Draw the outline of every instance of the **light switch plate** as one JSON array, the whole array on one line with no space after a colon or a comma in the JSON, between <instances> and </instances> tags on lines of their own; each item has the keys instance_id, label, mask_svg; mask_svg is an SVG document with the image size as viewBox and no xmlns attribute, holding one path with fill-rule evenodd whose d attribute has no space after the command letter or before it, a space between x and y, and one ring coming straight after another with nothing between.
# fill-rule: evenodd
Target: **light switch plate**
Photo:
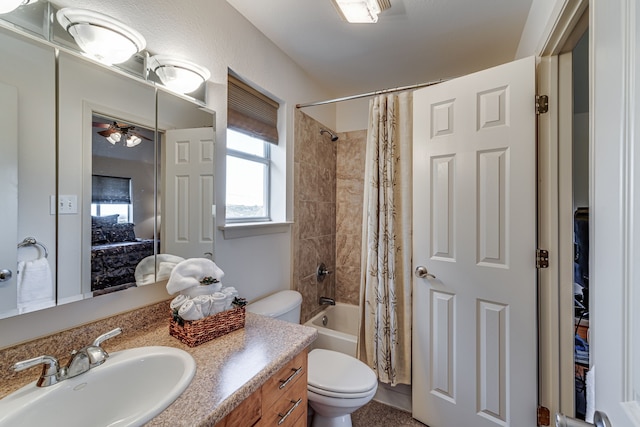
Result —
<instances>
[{"instance_id":1,"label":"light switch plate","mask_svg":"<svg viewBox=\"0 0 640 427\"><path fill-rule=\"evenodd\" d=\"M57 210L60 215L76 214L78 213L77 202L77 195L60 195L58 197ZM56 212L56 198L53 194L50 198L50 212L53 216Z\"/></svg>"}]
</instances>

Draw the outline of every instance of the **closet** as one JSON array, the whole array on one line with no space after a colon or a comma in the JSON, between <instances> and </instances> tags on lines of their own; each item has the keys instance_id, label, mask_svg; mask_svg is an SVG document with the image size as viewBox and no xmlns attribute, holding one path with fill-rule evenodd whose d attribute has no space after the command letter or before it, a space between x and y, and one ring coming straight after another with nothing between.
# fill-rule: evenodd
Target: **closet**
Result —
<instances>
[{"instance_id":1,"label":"closet","mask_svg":"<svg viewBox=\"0 0 640 427\"><path fill-rule=\"evenodd\" d=\"M573 94L572 157L573 228L573 245L574 249L573 272L574 340L575 394L575 418L585 419L586 409L586 376L590 366L589 359L589 215L589 82L588 66L589 38L587 30L572 50L572 90Z\"/></svg>"}]
</instances>

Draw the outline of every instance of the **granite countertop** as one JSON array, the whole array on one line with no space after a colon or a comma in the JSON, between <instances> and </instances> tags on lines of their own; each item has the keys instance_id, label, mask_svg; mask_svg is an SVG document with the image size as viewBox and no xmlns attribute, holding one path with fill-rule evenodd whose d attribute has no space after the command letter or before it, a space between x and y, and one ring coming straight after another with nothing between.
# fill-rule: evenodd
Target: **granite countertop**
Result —
<instances>
[{"instance_id":1,"label":"granite countertop","mask_svg":"<svg viewBox=\"0 0 640 427\"><path fill-rule=\"evenodd\" d=\"M315 329L246 312L245 327L208 342L192 348L168 334L168 316L146 323L144 328L136 329L124 326L122 334L105 342L102 346L109 352L136 347L161 345L179 348L189 352L196 361L196 373L191 383L178 399L163 412L149 422L147 426L213 426L236 407L240 403L297 354L313 342L317 335ZM0 376L0 398L37 379L39 371L35 369L28 369L28 377L23 373ZM53 354L41 348L45 353L22 355L28 348L2 350L3 356L0 361L0 370L19 360L43 354Z\"/></svg>"}]
</instances>

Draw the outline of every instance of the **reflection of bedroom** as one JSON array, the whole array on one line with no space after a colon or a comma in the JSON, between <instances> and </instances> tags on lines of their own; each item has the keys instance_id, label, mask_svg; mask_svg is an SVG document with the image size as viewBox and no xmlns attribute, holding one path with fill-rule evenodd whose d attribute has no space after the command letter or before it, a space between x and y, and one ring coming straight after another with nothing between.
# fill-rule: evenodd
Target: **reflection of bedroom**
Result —
<instances>
[{"instance_id":1,"label":"reflection of bedroom","mask_svg":"<svg viewBox=\"0 0 640 427\"><path fill-rule=\"evenodd\" d=\"M92 148L92 223L91 280L91 291L96 295L135 286L135 269L139 262L146 257L154 254L155 190L155 147L153 130L119 120L93 115ZM136 144L127 144L133 140Z\"/></svg>"}]
</instances>

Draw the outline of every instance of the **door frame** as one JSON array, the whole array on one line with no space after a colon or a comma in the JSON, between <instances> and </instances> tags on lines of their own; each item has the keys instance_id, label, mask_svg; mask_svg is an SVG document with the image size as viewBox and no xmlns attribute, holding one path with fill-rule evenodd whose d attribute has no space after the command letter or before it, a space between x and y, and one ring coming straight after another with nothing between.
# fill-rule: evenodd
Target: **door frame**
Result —
<instances>
[{"instance_id":1,"label":"door frame","mask_svg":"<svg viewBox=\"0 0 640 427\"><path fill-rule=\"evenodd\" d=\"M559 286L566 272L566 263L573 259L573 254L567 252L567 224L560 219L567 214L561 211L560 197L566 197L567 185L571 192L571 181L566 180L561 166L566 166L567 153L566 138L571 136L571 130L562 125L561 114L566 114L567 85L565 61L558 56L574 46L577 41L576 34L581 34L580 28L588 26L588 12L589 0L562 0L560 12L553 22L537 53L540 58L536 69L537 93L549 96L549 113L541 114L538 119L538 247L549 251L549 268L538 270L538 303L539 353L538 371L539 383L539 405L548 408L551 416L559 412L574 416L573 321L573 303L572 288Z\"/></svg>"}]
</instances>

